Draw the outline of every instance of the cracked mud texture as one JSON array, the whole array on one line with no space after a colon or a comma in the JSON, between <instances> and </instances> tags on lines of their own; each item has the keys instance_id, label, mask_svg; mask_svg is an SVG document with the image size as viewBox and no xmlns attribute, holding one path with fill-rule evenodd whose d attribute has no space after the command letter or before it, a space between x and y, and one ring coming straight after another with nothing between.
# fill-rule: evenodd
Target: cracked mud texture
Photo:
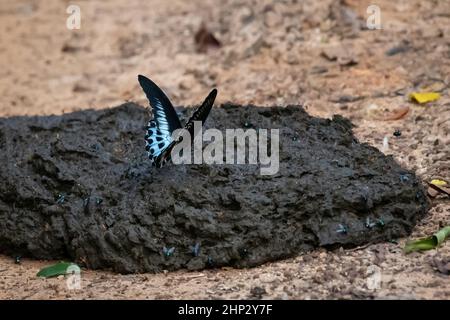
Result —
<instances>
[{"instance_id":1,"label":"cracked mud texture","mask_svg":"<svg viewBox=\"0 0 450 320\"><path fill-rule=\"evenodd\" d=\"M391 156L386 156L370 145L359 143L353 135L351 121L336 115L332 120L311 117L299 106L263 108L227 104L213 108L204 128L245 128L243 127L280 129L280 171L272 176L261 176L258 165L170 165L161 169L152 168L144 150L144 128L149 118L148 110L131 102L112 109L79 111L61 116L14 117L0 119L0 229L0 253L44 259L64 259L74 261L88 268L111 269L120 273L155 272L185 268L192 270L223 266L248 267L291 256L318 247L349 247L388 240L408 235L416 223L428 211L428 203L420 180L411 172L398 165ZM184 120L191 114L192 109L178 108Z\"/></svg>"}]
</instances>

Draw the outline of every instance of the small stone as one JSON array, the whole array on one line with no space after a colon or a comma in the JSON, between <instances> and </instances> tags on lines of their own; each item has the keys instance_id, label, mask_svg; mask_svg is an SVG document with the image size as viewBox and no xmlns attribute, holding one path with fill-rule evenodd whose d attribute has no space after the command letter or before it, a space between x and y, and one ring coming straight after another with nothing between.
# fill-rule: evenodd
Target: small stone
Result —
<instances>
[{"instance_id":1,"label":"small stone","mask_svg":"<svg viewBox=\"0 0 450 320\"><path fill-rule=\"evenodd\" d=\"M263 295L267 294L267 293L264 287L256 286L251 289L250 292L252 296L258 299L261 299Z\"/></svg>"},{"instance_id":2,"label":"small stone","mask_svg":"<svg viewBox=\"0 0 450 320\"><path fill-rule=\"evenodd\" d=\"M386 56L393 56L398 54L407 52L410 48L409 46L403 45L397 45L399 46L395 46L387 50L385 53Z\"/></svg>"},{"instance_id":3,"label":"small stone","mask_svg":"<svg viewBox=\"0 0 450 320\"><path fill-rule=\"evenodd\" d=\"M268 11L265 15L265 25L270 28L273 28L281 24L282 20L282 16L272 11Z\"/></svg>"},{"instance_id":4,"label":"small stone","mask_svg":"<svg viewBox=\"0 0 450 320\"><path fill-rule=\"evenodd\" d=\"M300 61L299 60L298 55L292 52L290 52L287 54L286 61L287 63L292 65L296 65L299 64Z\"/></svg>"}]
</instances>

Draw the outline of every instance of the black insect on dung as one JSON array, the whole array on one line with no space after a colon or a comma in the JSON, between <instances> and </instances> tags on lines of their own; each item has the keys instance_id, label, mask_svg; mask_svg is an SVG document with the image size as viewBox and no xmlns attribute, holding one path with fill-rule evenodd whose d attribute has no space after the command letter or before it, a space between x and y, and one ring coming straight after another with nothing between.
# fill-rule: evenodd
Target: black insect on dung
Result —
<instances>
[{"instance_id":1,"label":"black insect on dung","mask_svg":"<svg viewBox=\"0 0 450 320\"><path fill-rule=\"evenodd\" d=\"M83 206L84 212L87 216L88 215L94 210L96 210L93 207L94 203L95 202L90 200L94 200L89 196L83 200Z\"/></svg>"},{"instance_id":2,"label":"black insect on dung","mask_svg":"<svg viewBox=\"0 0 450 320\"><path fill-rule=\"evenodd\" d=\"M244 121L244 127L246 128L250 128L254 126L249 122L247 120L245 123Z\"/></svg>"},{"instance_id":3,"label":"black insect on dung","mask_svg":"<svg viewBox=\"0 0 450 320\"><path fill-rule=\"evenodd\" d=\"M406 174L401 174L400 176L400 180L401 182L405 182L409 181L409 176Z\"/></svg>"},{"instance_id":4,"label":"black insect on dung","mask_svg":"<svg viewBox=\"0 0 450 320\"><path fill-rule=\"evenodd\" d=\"M364 193L361 195L361 197L363 200L366 205L368 200L368 195Z\"/></svg>"},{"instance_id":5,"label":"black insect on dung","mask_svg":"<svg viewBox=\"0 0 450 320\"><path fill-rule=\"evenodd\" d=\"M199 256L200 250L200 244L198 243L194 243L196 244L192 247L192 251L191 251L194 257L195 257Z\"/></svg>"},{"instance_id":6,"label":"black insect on dung","mask_svg":"<svg viewBox=\"0 0 450 320\"><path fill-rule=\"evenodd\" d=\"M377 225L377 223L376 222L372 222L370 218L371 217L367 217L366 219L365 226L366 228L371 229Z\"/></svg>"},{"instance_id":7,"label":"black insect on dung","mask_svg":"<svg viewBox=\"0 0 450 320\"><path fill-rule=\"evenodd\" d=\"M339 224L338 229L337 228L336 232L342 234L347 234L348 232L348 230L346 226L342 224Z\"/></svg>"},{"instance_id":8,"label":"black insect on dung","mask_svg":"<svg viewBox=\"0 0 450 320\"><path fill-rule=\"evenodd\" d=\"M396 137L400 137L401 135L401 131L397 129L397 130L394 131L393 135Z\"/></svg>"},{"instance_id":9,"label":"black insect on dung","mask_svg":"<svg viewBox=\"0 0 450 320\"><path fill-rule=\"evenodd\" d=\"M242 258L246 257L249 253L248 249L246 248L240 248L238 251L240 255Z\"/></svg>"},{"instance_id":10,"label":"black insect on dung","mask_svg":"<svg viewBox=\"0 0 450 320\"><path fill-rule=\"evenodd\" d=\"M175 250L175 247L168 248L164 246L163 249L163 253L165 257L169 257L172 256Z\"/></svg>"},{"instance_id":11,"label":"black insect on dung","mask_svg":"<svg viewBox=\"0 0 450 320\"><path fill-rule=\"evenodd\" d=\"M63 204L65 201L65 195L63 194L58 194L56 202L58 204Z\"/></svg>"}]
</instances>

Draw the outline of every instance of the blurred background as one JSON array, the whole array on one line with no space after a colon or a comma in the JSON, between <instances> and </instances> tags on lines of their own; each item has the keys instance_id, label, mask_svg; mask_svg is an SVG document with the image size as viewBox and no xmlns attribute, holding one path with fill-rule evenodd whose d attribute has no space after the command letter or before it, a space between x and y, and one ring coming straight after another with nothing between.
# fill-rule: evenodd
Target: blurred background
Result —
<instances>
[{"instance_id":1,"label":"blurred background","mask_svg":"<svg viewBox=\"0 0 450 320\"><path fill-rule=\"evenodd\" d=\"M58 114L79 109L115 106L129 100L147 105L136 79L137 74L142 73L158 83L177 105L198 104L213 86L219 88L219 102L229 101L265 105L306 104L310 112L327 116L355 105L358 109L371 104L370 98L380 97L400 98L415 87L434 85L440 89L449 82L450 1L396 1L380 0L375 3L380 9L381 30L368 30L367 25L369 1L348 0L224 1L139 0L76 1L50 0L46 1L0 0L0 115ZM70 14L65 12L70 4L78 5L81 14L80 29L68 29L66 25Z\"/></svg>"}]
</instances>

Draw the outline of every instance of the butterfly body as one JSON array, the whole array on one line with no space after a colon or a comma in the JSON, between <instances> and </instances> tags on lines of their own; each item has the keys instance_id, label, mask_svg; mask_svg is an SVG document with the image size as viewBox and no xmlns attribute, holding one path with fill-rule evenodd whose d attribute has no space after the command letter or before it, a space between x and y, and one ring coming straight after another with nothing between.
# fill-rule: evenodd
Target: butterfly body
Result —
<instances>
[{"instance_id":1,"label":"butterfly body","mask_svg":"<svg viewBox=\"0 0 450 320\"><path fill-rule=\"evenodd\" d=\"M182 128L180 121L176 112L170 101L161 89L151 80L139 74L138 79L148 99L152 108L154 118L148 122L145 138L148 156L154 166L159 168L165 165L170 159L170 155L174 146L181 141L181 138L173 138L172 135L175 130ZM203 103L194 113L184 127L190 134L192 139L194 132L194 121L200 121L204 123L211 109L217 94L217 89L212 90Z\"/></svg>"}]
</instances>

